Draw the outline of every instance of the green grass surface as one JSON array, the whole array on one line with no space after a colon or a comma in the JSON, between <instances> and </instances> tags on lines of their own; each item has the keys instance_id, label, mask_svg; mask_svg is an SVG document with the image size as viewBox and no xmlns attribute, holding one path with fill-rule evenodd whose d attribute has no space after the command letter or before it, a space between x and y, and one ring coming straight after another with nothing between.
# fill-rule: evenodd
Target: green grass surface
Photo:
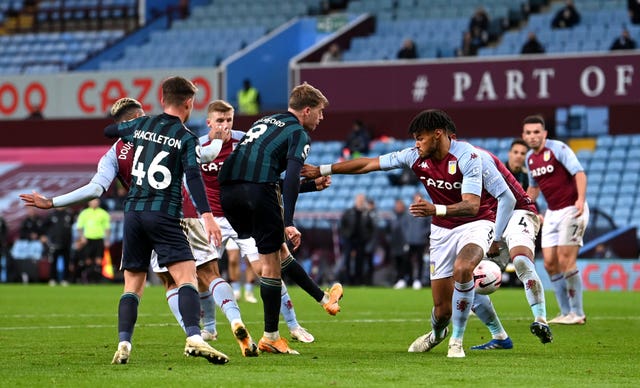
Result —
<instances>
[{"instance_id":1,"label":"green grass surface","mask_svg":"<svg viewBox=\"0 0 640 388\"><path fill-rule=\"evenodd\" d=\"M169 311L162 287L147 287L140 307L130 362L126 365L109 365L117 344L117 306L121 290L120 285L53 287L38 285L1 285L0 290L0 377L2 386L164 387L209 386L237 387L252 386L341 387L478 386L575 387L586 386L637 387L640 383L640 293L616 292L585 293L588 322L585 326L553 326L554 342L544 346L529 332L530 312L521 289L502 289L491 296L504 325L514 342L513 350L469 351L468 347L488 341L488 331L475 317L471 318L465 337L466 359L446 358L446 341L429 353L415 354L407 352L408 345L418 336L429 330L428 318L432 304L429 288L420 291L377 288L346 288L341 313L333 318L298 288L290 288L299 320L317 338L313 344L290 343L300 356L263 354L256 358L242 358L227 321L218 309L218 340L211 344L231 357L227 366L211 365L203 359L183 357L184 336ZM263 330L261 304L240 303L244 320L257 342ZM555 298L548 291L549 317L557 313ZM281 334L288 336L286 325L281 321Z\"/></svg>"}]
</instances>

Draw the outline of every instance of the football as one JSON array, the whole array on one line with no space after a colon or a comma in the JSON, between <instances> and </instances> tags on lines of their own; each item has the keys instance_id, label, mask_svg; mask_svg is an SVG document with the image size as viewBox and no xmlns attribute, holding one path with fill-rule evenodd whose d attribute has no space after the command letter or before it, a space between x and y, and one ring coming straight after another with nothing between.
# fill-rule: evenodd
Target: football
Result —
<instances>
[{"instance_id":1,"label":"football","mask_svg":"<svg viewBox=\"0 0 640 388\"><path fill-rule=\"evenodd\" d=\"M482 260L476 267L474 270L475 292L484 295L488 295L496 291L500 286L502 278L502 274L498 265L492 261L486 260Z\"/></svg>"}]
</instances>

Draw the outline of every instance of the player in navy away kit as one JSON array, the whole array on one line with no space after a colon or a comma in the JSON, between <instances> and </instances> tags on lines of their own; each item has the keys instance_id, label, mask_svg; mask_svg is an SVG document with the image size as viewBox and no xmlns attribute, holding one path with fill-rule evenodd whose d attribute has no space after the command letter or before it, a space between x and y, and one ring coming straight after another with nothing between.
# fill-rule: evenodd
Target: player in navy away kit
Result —
<instances>
[{"instance_id":1,"label":"player in navy away kit","mask_svg":"<svg viewBox=\"0 0 640 388\"><path fill-rule=\"evenodd\" d=\"M544 119L538 115L525 118L523 122L523 138L531 148L526 156L526 163L528 168L529 186L527 193L535 201L541 191L548 204L542 228L541 243L545 267L549 275L560 309L560 315L548 322L559 324L586 324L586 318L583 306L583 284L576 262L579 250L583 243L583 238L589 219L589 209L586 199L587 178L583 168L572 150L565 144L559 141L548 139Z\"/></svg>"},{"instance_id":2,"label":"player in navy away kit","mask_svg":"<svg viewBox=\"0 0 640 388\"><path fill-rule=\"evenodd\" d=\"M257 349L242 319L239 307L234 299L231 287L220 276L217 261L219 256L206 237L198 215L189 197L185 196L183 221L189 230L189 242L193 250L196 263L200 292L200 302L203 313L202 318L205 324L211 321L215 322L215 311L217 303L231 324L231 328L244 356L258 356ZM45 209L69 205L97 198L109 188L116 176L127 189L131 186L131 173L133 161L133 144L119 139L101 159L96 173L89 184L68 193L49 199L37 193L19 195L26 205ZM164 283L168 306L184 330L184 323L179 310L177 286L165 267L160 268L157 263L157 256L154 252L151 262L153 269ZM112 105L111 114L116 122L128 121L144 115L141 104L136 100L126 97L118 100ZM207 145L201 148L202 162L209 163L218 153L221 148L225 130L222 128L212 129L209 134L200 139L201 143L206 141ZM211 340L217 337L215 330L211 332L202 329L201 336L206 340Z\"/></svg>"},{"instance_id":3,"label":"player in navy away kit","mask_svg":"<svg viewBox=\"0 0 640 388\"><path fill-rule=\"evenodd\" d=\"M201 138L201 144L205 147L209 147L211 142L208 137L216 131L222 129L223 135L222 139L223 143L218 154L213 161L201 165L201 172L204 180L208 198L216 223L220 226L222 235L222 244L218 249L218 255L222 256L224 247L230 240L238 245L241 257L246 257L255 273L261 275L261 269L258 251L254 238L241 239L225 217L220 201L220 186L218 180L218 173L222 165L245 134L244 132L233 130L234 108L228 102L221 100L216 100L209 103L208 110L207 125L211 130L206 140ZM290 330L292 338L302 342L313 342L315 338L298 323L293 305L284 281L282 287L281 306L280 310ZM300 192L323 190L330 185L330 177L323 177L313 181L303 182L300 187ZM207 313L207 309L203 303L203 309L205 313L203 317L204 328L207 332L215 333L215 315ZM184 210L185 217L196 212L187 200ZM207 334L203 331L203 337Z\"/></svg>"},{"instance_id":4,"label":"player in navy away kit","mask_svg":"<svg viewBox=\"0 0 640 388\"><path fill-rule=\"evenodd\" d=\"M470 144L450 139L447 132L456 130L454 123L445 112L438 110L426 110L417 115L409 126L409 132L416 140L415 146L373 158L360 158L330 165L313 166L305 165L301 174L307 178L333 174L364 174L372 171L387 170L406 167L411 168L422 183L435 204L422 200L410 205L410 214L420 217L433 216L430 243L432 297L434 304L431 317L432 331L416 339L409 348L410 352L427 352L444 340L448 333L448 324L451 319L453 328L447 356L455 358L465 357L462 340L474 298L473 270L488 250L494 235L495 214L486 199L487 193L483 193L483 164L475 148ZM486 180L493 185L501 185L491 188L500 203L506 204L505 208L513 208L513 196L504 184L504 180L491 177ZM508 216L508 211L502 213Z\"/></svg>"},{"instance_id":5,"label":"player in navy away kit","mask_svg":"<svg viewBox=\"0 0 640 388\"><path fill-rule=\"evenodd\" d=\"M300 286L322 304L326 311L334 316L340 309L338 302L342 295L342 285L335 283L328 294L320 289L293 258L286 247L285 237L291 241L296 249L300 245L301 235L293 223L293 216L300 185L300 171L310 149L310 138L308 132L312 132L323 118L323 110L329 102L320 91L305 83L294 88L290 95L288 112L264 117L256 121L221 167L218 177L221 193L220 200L226 218L241 239L253 237L256 243L262 268L260 287L263 303L265 324L264 335L257 346L265 352L297 354L280 335L278 330L281 294L281 272L285 272ZM279 181L280 174L286 171L281 196Z\"/></svg>"},{"instance_id":6,"label":"player in navy away kit","mask_svg":"<svg viewBox=\"0 0 640 388\"><path fill-rule=\"evenodd\" d=\"M159 265L166 266L178 286L178 303L187 336L184 354L205 357L209 362L221 364L228 362L228 357L210 346L201 337L199 324L200 310L194 257L186 237L188 233L181 222L183 174L196 206L203 220L204 234L218 246L220 242L220 231L215 223L208 204L199 166L200 162L198 138L184 126L192 110L197 89L191 81L181 77L170 77L162 83L162 103L165 113L152 117L144 116L131 121L105 127L105 135L109 137L119 137L134 144L134 159L131 174L133 179L125 207L124 232L122 266L125 283L118 311L118 328L120 343L111 363L123 364L128 362L131 349L131 340L137 316L138 305L144 289L152 251L157 251Z\"/></svg>"}]
</instances>

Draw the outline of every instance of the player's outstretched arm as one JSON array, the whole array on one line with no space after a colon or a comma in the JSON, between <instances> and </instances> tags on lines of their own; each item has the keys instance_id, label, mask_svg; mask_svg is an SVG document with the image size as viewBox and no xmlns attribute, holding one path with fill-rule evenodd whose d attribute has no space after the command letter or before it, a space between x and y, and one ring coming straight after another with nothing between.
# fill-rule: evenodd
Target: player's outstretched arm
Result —
<instances>
[{"instance_id":1,"label":"player's outstretched arm","mask_svg":"<svg viewBox=\"0 0 640 388\"><path fill-rule=\"evenodd\" d=\"M318 166L308 165L304 165L301 174L303 177L312 179L333 174L364 174L369 172L381 170L380 165L379 157L369 158L362 157L360 158L332 164L327 164Z\"/></svg>"},{"instance_id":2,"label":"player's outstretched arm","mask_svg":"<svg viewBox=\"0 0 640 388\"><path fill-rule=\"evenodd\" d=\"M40 194L33 190L32 194L20 194L19 197L23 201L25 206L29 206L36 207L40 209L49 209L53 207L53 203L52 199L50 199Z\"/></svg>"},{"instance_id":3,"label":"player's outstretched arm","mask_svg":"<svg viewBox=\"0 0 640 388\"><path fill-rule=\"evenodd\" d=\"M91 182L88 184L68 193L49 199L42 195L37 193L34 190L33 194L20 194L20 197L25 204L25 206L32 206L42 209L46 209L62 207L73 205L79 203L86 202L93 199L98 198L104 193L105 189L98 184Z\"/></svg>"}]
</instances>

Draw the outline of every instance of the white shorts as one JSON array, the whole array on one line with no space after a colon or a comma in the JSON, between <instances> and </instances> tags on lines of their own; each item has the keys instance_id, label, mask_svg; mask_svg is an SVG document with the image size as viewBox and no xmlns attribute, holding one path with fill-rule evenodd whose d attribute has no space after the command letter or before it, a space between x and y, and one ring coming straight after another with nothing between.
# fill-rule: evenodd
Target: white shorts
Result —
<instances>
[{"instance_id":1,"label":"white shorts","mask_svg":"<svg viewBox=\"0 0 640 388\"><path fill-rule=\"evenodd\" d=\"M205 232L203 219L198 218L184 218L182 222L186 223L188 232L187 238L196 261L196 267L213 260L220 258L218 251L214 248L213 244L209 243L208 238ZM167 267L160 267L158 264L156 251L152 251L151 264L153 272L168 272Z\"/></svg>"},{"instance_id":2,"label":"white shorts","mask_svg":"<svg viewBox=\"0 0 640 388\"><path fill-rule=\"evenodd\" d=\"M239 240L237 232L233 228L225 217L213 217L221 229L222 239L221 247L217 248L219 257L222 257L224 249L234 249L231 244L235 244L240 250L240 257L246 257L251 262L259 260L258 250L254 238L240 239Z\"/></svg>"},{"instance_id":3,"label":"white shorts","mask_svg":"<svg viewBox=\"0 0 640 388\"><path fill-rule=\"evenodd\" d=\"M467 245L472 243L481 247L484 255L493 241L494 235L494 223L487 220L479 220L450 229L444 228L434 225L431 226L430 242L430 277L432 280L445 278L453 276L454 264L457 256L462 248Z\"/></svg>"},{"instance_id":4,"label":"white shorts","mask_svg":"<svg viewBox=\"0 0 640 388\"><path fill-rule=\"evenodd\" d=\"M589 219L589 207L585 201L583 214L579 217L575 218L576 206L569 206L565 208L557 210L547 210L545 214L544 221L542 226L541 247L543 248L561 246L583 246L583 238Z\"/></svg>"},{"instance_id":5,"label":"white shorts","mask_svg":"<svg viewBox=\"0 0 640 388\"><path fill-rule=\"evenodd\" d=\"M225 248L227 250L238 250L240 249L237 243L232 239L228 239L226 243Z\"/></svg>"},{"instance_id":6,"label":"white shorts","mask_svg":"<svg viewBox=\"0 0 640 388\"><path fill-rule=\"evenodd\" d=\"M540 219L535 213L524 210L514 210L513 214L508 223L503 235L503 239L509 250L517 246L525 246L535 253L535 243L536 237L540 229Z\"/></svg>"}]
</instances>

